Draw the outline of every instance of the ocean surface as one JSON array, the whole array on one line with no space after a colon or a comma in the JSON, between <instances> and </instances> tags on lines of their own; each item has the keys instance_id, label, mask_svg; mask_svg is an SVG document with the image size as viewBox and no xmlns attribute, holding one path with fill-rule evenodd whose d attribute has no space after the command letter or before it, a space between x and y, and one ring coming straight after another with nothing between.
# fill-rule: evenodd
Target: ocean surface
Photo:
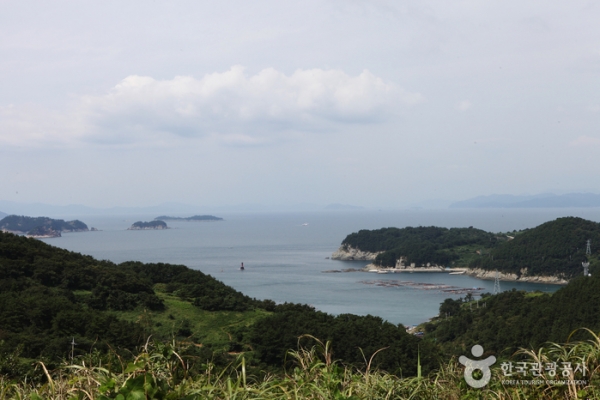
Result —
<instances>
[{"instance_id":1,"label":"ocean surface","mask_svg":"<svg viewBox=\"0 0 600 400\"><path fill-rule=\"evenodd\" d=\"M467 276L432 273L379 274L363 272L327 273L322 271L361 268L368 262L347 262L328 259L348 234L363 229L412 226L473 227L493 232L503 232L533 227L556 218L566 216L577 216L598 222L600 218L600 209L549 209L537 210L509 209L471 210L419 210L292 213L241 213L217 214L225 221L213 222L167 221L170 230L127 231L132 222L152 220L156 215L100 217L83 215L77 218L100 232L65 233L61 238L43 239L49 244L118 263L131 260L182 264L209 274L249 296L261 299L271 299L277 302L295 302L313 305L316 309L335 314L349 313L361 315L375 315L396 324L413 325L423 322L438 314L439 305L444 299L465 296L436 289L425 290L423 284L449 285L460 288L482 288L482 292L493 292L494 282L481 280ZM537 290L551 292L561 288L556 285L501 282L501 290ZM382 283L399 283L399 285L382 285ZM239 268L242 261L245 267L243 272Z\"/></svg>"}]
</instances>

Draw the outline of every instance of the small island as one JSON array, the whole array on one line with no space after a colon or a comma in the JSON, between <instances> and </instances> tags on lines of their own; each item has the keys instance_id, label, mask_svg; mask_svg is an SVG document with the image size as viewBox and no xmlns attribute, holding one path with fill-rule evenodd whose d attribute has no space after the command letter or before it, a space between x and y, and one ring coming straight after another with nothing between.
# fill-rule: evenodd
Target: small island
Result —
<instances>
[{"instance_id":1,"label":"small island","mask_svg":"<svg viewBox=\"0 0 600 400\"><path fill-rule=\"evenodd\" d=\"M7 232L19 234L24 234L31 237L38 238L43 238L60 237L62 232L83 232L89 230L86 224L78 220L69 221L65 221L61 219L53 219L46 217L32 217L24 216L10 215L0 220L0 230Z\"/></svg>"},{"instance_id":2,"label":"small island","mask_svg":"<svg viewBox=\"0 0 600 400\"><path fill-rule=\"evenodd\" d=\"M131 227L127 229L129 230L157 230L168 229L167 225L164 221L160 220L156 220L147 222L139 221L138 221L131 225Z\"/></svg>"},{"instance_id":3,"label":"small island","mask_svg":"<svg viewBox=\"0 0 600 400\"><path fill-rule=\"evenodd\" d=\"M182 217L162 216L156 217L155 220L166 220L187 221L221 221L224 219L222 218L210 215L193 215L195 216L187 217Z\"/></svg>"}]
</instances>

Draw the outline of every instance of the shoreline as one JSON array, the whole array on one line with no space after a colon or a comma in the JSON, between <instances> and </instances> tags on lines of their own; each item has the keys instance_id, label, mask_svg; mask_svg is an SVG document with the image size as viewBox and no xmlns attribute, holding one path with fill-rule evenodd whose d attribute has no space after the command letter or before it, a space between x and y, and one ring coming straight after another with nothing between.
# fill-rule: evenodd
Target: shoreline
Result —
<instances>
[{"instance_id":1,"label":"shoreline","mask_svg":"<svg viewBox=\"0 0 600 400\"><path fill-rule=\"evenodd\" d=\"M464 267L449 268L439 267L416 267L394 268L381 268L372 263L365 266L361 271L365 272L385 274L388 273L442 273L466 275L483 280L495 280L496 275L496 271L492 271L479 269L472 269ZM569 281L561 277L553 276L519 276L516 274L509 274L498 272L499 281L508 282L521 282L543 284L567 285Z\"/></svg>"},{"instance_id":2,"label":"shoreline","mask_svg":"<svg viewBox=\"0 0 600 400\"><path fill-rule=\"evenodd\" d=\"M423 272L432 273L452 273L456 275L460 274L468 275L481 280L494 280L496 276L496 271L478 269L480 268L473 269L466 267L447 268L439 266L431 266L417 267L407 266L399 268L382 268L370 263L360 271L384 274L387 273L419 273ZM521 269L521 274L507 273L498 272L499 281L510 282L520 282L546 284L566 285L570 281L560 276L550 276L526 275L527 269ZM332 254L331 259L343 261L374 261L379 253L366 252L349 246L342 246Z\"/></svg>"}]
</instances>

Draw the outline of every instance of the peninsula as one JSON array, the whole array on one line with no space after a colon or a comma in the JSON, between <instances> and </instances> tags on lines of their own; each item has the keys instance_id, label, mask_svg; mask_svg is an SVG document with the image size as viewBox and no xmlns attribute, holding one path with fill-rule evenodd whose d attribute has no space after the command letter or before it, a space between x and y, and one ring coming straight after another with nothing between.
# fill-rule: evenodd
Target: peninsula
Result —
<instances>
[{"instance_id":1,"label":"peninsula","mask_svg":"<svg viewBox=\"0 0 600 400\"><path fill-rule=\"evenodd\" d=\"M131 225L131 227L127 229L129 230L157 230L168 229L167 225L164 221L160 220L156 220L147 222L139 221L138 221Z\"/></svg>"},{"instance_id":2,"label":"peninsula","mask_svg":"<svg viewBox=\"0 0 600 400\"><path fill-rule=\"evenodd\" d=\"M46 217L31 217L25 216L9 215L0 220L0 231L20 234L24 234L31 237L39 238L60 237L62 232L81 232L89 230L86 224L78 220L69 221L65 221L61 219L53 219Z\"/></svg>"},{"instance_id":3,"label":"peninsula","mask_svg":"<svg viewBox=\"0 0 600 400\"><path fill-rule=\"evenodd\" d=\"M193 215L195 216L187 217L182 217L162 216L156 217L155 220L161 220L165 221L165 220L188 221L221 221L224 219L222 218L210 215Z\"/></svg>"},{"instance_id":4,"label":"peninsula","mask_svg":"<svg viewBox=\"0 0 600 400\"><path fill-rule=\"evenodd\" d=\"M503 233L493 233L473 228L408 227L404 228L384 228L377 230L362 230L347 236L338 250L332 254L332 259L374 261L364 269L382 272L420 272L451 271L465 273L481 279L494 279L497 274L500 280L540 283L566 284L569 280L582 274L582 262L590 262L590 273L600 273L600 252L596 249L587 249L586 243L600 243L600 223L573 217L564 217L545 223L535 228Z\"/></svg>"}]
</instances>

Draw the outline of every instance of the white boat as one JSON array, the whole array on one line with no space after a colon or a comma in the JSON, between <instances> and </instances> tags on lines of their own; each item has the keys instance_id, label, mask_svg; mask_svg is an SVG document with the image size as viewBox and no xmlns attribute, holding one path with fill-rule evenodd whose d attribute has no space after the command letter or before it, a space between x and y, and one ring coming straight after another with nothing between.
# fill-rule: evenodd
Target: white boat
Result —
<instances>
[{"instance_id":1,"label":"white boat","mask_svg":"<svg viewBox=\"0 0 600 400\"><path fill-rule=\"evenodd\" d=\"M390 272L386 270L380 270L376 272L379 274L387 274Z\"/></svg>"},{"instance_id":2,"label":"white boat","mask_svg":"<svg viewBox=\"0 0 600 400\"><path fill-rule=\"evenodd\" d=\"M465 274L465 271L456 271L454 272L450 272L449 275L460 275Z\"/></svg>"},{"instance_id":3,"label":"white boat","mask_svg":"<svg viewBox=\"0 0 600 400\"><path fill-rule=\"evenodd\" d=\"M303 223L302 226L307 226L310 224L306 223Z\"/></svg>"}]
</instances>

